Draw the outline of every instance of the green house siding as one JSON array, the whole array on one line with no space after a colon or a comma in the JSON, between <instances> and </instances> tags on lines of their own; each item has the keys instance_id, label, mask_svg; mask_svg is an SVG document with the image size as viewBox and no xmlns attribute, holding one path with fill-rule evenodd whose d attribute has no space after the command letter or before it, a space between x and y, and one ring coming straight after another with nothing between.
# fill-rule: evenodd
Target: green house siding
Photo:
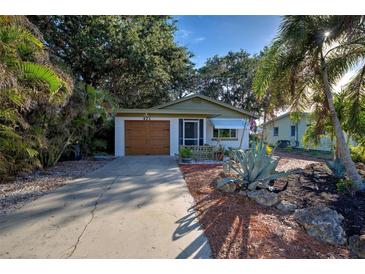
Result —
<instances>
[{"instance_id":1,"label":"green house siding","mask_svg":"<svg viewBox=\"0 0 365 274\"><path fill-rule=\"evenodd\" d=\"M247 116L243 114L230 109L208 101L204 100L200 98L191 98L191 99L164 107L164 109L183 110L201 110L208 111L216 113L220 115L219 118L240 118L245 117Z\"/></svg>"}]
</instances>

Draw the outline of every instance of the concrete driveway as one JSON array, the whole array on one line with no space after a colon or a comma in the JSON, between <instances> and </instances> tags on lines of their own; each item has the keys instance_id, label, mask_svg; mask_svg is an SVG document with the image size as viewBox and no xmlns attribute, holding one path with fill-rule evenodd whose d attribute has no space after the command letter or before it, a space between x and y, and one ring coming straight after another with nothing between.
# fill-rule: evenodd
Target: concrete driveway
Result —
<instances>
[{"instance_id":1,"label":"concrete driveway","mask_svg":"<svg viewBox=\"0 0 365 274\"><path fill-rule=\"evenodd\" d=\"M191 208L193 201L174 158L166 156L130 156L116 159L105 166L70 184L29 204L18 211L0 218L0 258L209 258L211 253L207 241Z\"/></svg>"}]
</instances>

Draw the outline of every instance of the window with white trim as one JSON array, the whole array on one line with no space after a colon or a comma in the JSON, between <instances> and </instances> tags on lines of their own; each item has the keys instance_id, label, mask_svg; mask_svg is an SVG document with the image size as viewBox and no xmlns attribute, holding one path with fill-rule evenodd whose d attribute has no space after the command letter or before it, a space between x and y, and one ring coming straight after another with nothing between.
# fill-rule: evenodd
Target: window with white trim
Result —
<instances>
[{"instance_id":1,"label":"window with white trim","mask_svg":"<svg viewBox=\"0 0 365 274\"><path fill-rule=\"evenodd\" d=\"M274 127L273 130L273 136L278 136L279 132L279 128L278 127Z\"/></svg>"},{"instance_id":2,"label":"window with white trim","mask_svg":"<svg viewBox=\"0 0 365 274\"><path fill-rule=\"evenodd\" d=\"M213 138L226 139L237 139L237 129L214 129L213 132Z\"/></svg>"}]
</instances>

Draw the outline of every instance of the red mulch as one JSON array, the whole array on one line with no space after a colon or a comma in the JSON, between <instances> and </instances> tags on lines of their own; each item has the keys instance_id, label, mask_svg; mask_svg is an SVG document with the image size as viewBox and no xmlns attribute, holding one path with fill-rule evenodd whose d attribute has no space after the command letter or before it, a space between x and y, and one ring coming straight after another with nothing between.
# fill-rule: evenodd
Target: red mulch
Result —
<instances>
[{"instance_id":1,"label":"red mulch","mask_svg":"<svg viewBox=\"0 0 365 274\"><path fill-rule=\"evenodd\" d=\"M261 206L247 198L236 193L230 194L220 192L214 188L216 180L224 176L221 165L181 165L180 168L183 173L190 192L194 198L198 217L211 246L213 257L234 259L241 258L346 258L350 255L346 248L322 243L307 235L305 231L296 223L291 215L282 214L278 210Z\"/></svg>"}]
</instances>

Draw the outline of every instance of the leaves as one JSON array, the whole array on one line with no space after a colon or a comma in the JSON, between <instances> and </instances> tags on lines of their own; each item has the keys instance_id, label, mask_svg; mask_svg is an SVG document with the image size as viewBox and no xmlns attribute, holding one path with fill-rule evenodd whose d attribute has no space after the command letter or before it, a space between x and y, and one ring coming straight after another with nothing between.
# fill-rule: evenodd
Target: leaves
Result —
<instances>
[{"instance_id":1,"label":"leaves","mask_svg":"<svg viewBox=\"0 0 365 274\"><path fill-rule=\"evenodd\" d=\"M43 65L29 62L23 62L18 65L19 70L24 74L24 75L27 80L31 80L40 81L47 83L49 87L49 90L51 94L52 95L56 94L65 84L64 82L54 71L47 67Z\"/></svg>"}]
</instances>

